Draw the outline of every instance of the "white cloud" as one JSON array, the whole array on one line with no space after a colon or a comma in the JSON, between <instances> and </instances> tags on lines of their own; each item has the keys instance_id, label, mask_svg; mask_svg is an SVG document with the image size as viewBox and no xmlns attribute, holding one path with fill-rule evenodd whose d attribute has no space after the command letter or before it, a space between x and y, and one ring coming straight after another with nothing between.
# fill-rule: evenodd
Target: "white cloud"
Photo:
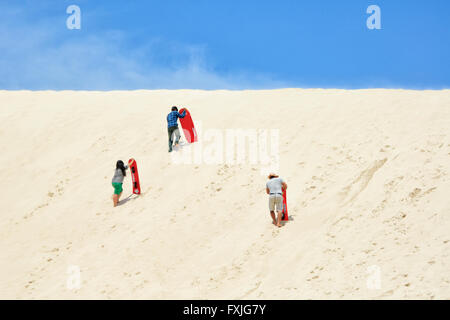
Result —
<instances>
[{"instance_id":1,"label":"white cloud","mask_svg":"<svg viewBox=\"0 0 450 320\"><path fill-rule=\"evenodd\" d=\"M168 89L185 88L212 89L249 89L279 87L284 85L280 82L274 81L266 75L242 72L233 72L233 74L217 74L206 57L206 47L202 45L189 45L156 39L148 39L138 46L130 47L126 34L120 31L114 30L101 34L87 34L82 30L67 30L60 20L50 19L30 22L26 24L17 22L13 17L19 12L11 13L20 9L9 7L9 11L0 15L0 89L23 89L40 90L45 89L60 90L67 89L80 90L149 89L164 88Z\"/></svg>"}]
</instances>

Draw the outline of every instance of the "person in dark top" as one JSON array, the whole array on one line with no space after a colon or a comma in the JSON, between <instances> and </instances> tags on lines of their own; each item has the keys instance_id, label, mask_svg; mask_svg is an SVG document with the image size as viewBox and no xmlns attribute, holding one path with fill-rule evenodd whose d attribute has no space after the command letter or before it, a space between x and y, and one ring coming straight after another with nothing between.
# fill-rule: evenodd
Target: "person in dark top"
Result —
<instances>
[{"instance_id":1,"label":"person in dark top","mask_svg":"<svg viewBox=\"0 0 450 320\"><path fill-rule=\"evenodd\" d=\"M167 116L168 130L169 148L169 152L172 152L173 144L173 135L175 134L176 139L175 140L175 146L177 146L179 142L181 136L178 127L178 118L184 118L186 114L186 113L185 109L181 115L178 111L178 108L175 106L173 106L170 113Z\"/></svg>"}]
</instances>

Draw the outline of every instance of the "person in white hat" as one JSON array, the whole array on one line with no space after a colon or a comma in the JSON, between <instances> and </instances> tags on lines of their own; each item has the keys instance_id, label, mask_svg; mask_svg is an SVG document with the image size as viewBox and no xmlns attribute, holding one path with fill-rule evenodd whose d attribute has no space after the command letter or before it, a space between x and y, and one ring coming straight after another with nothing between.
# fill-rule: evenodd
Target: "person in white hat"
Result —
<instances>
[{"instance_id":1,"label":"person in white hat","mask_svg":"<svg viewBox=\"0 0 450 320\"><path fill-rule=\"evenodd\" d=\"M287 190L287 185L279 176L274 173L270 173L268 177L269 181L266 184L266 193L269 194L269 209L273 222L277 227L281 227L281 222L283 207L283 190ZM275 209L278 214L276 218L275 214Z\"/></svg>"}]
</instances>

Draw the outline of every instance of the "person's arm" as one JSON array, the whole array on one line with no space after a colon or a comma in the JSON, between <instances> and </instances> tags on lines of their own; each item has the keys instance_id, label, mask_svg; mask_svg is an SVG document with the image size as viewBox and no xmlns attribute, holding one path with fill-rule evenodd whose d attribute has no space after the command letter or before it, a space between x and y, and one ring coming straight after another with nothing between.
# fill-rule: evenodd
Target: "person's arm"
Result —
<instances>
[{"instance_id":1,"label":"person's arm","mask_svg":"<svg viewBox=\"0 0 450 320\"><path fill-rule=\"evenodd\" d=\"M178 117L180 118L184 118L186 115L186 111L185 109L181 115L178 111Z\"/></svg>"},{"instance_id":2,"label":"person's arm","mask_svg":"<svg viewBox=\"0 0 450 320\"><path fill-rule=\"evenodd\" d=\"M282 182L282 188L283 190L287 190L287 184L284 182Z\"/></svg>"},{"instance_id":3,"label":"person's arm","mask_svg":"<svg viewBox=\"0 0 450 320\"><path fill-rule=\"evenodd\" d=\"M269 188L266 187L266 193L269 194L270 194L270 192Z\"/></svg>"}]
</instances>

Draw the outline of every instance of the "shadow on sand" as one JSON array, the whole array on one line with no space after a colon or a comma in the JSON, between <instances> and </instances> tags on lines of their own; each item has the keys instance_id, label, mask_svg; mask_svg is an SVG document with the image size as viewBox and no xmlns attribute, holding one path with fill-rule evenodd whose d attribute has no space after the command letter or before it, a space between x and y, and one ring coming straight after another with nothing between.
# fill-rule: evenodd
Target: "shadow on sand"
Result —
<instances>
[{"instance_id":1,"label":"shadow on sand","mask_svg":"<svg viewBox=\"0 0 450 320\"><path fill-rule=\"evenodd\" d=\"M118 202L118 206L121 206L128 202L128 201L133 200L139 197L139 195L131 194L129 196L123 199Z\"/></svg>"}]
</instances>

